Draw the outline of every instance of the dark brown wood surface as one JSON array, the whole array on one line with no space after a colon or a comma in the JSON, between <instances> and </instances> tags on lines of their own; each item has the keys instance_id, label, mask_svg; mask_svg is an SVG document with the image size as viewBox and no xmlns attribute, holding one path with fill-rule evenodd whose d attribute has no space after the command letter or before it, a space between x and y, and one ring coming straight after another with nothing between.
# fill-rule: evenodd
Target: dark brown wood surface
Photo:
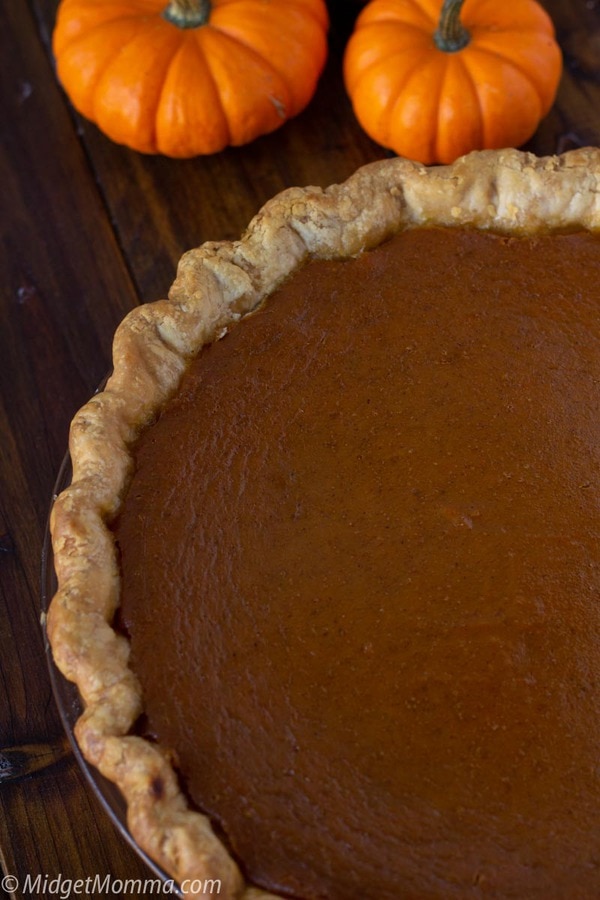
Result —
<instances>
[{"instance_id":1,"label":"dark brown wood surface","mask_svg":"<svg viewBox=\"0 0 600 900\"><path fill-rule=\"evenodd\" d=\"M74 412L92 393L109 368L111 338L116 324L133 305L165 295L182 252L206 239L236 238L264 201L290 184L325 184L342 181L361 164L387 156L356 124L342 86L341 55L361 2L331 0L330 59L313 102L303 114L275 134L211 157L182 161L143 156L109 142L97 129L74 114L55 78L49 43L58 0L4 0L0 8L0 221L3 235L0 253L0 855L3 871L17 877L22 889L0 891L0 896L28 897L22 887L27 876L72 879L109 875L119 879L148 878L148 870L118 833L92 793L66 743L51 692L40 624L40 561L47 514L55 479L66 448L68 424ZM600 0L545 0L564 52L566 66L555 106L528 146L541 155L583 145L600 145Z\"/></svg>"}]
</instances>

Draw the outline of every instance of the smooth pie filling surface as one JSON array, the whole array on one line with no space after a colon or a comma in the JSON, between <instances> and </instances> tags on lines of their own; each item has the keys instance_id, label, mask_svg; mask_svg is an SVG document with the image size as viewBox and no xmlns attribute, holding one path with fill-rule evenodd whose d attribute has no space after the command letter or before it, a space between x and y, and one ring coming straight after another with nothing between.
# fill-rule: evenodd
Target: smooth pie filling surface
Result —
<instances>
[{"instance_id":1,"label":"smooth pie filling surface","mask_svg":"<svg viewBox=\"0 0 600 900\"><path fill-rule=\"evenodd\" d=\"M138 444L134 481L115 531L122 557L123 585L122 620L132 640L132 664L143 684L149 732L173 753L190 798L212 818L252 883L295 897L346 900L481 896L591 898L600 893L599 673L600 239L588 234L513 238L467 230L422 229L406 232L352 261L311 262L289 279L265 305L195 360L176 398Z\"/></svg>"}]
</instances>

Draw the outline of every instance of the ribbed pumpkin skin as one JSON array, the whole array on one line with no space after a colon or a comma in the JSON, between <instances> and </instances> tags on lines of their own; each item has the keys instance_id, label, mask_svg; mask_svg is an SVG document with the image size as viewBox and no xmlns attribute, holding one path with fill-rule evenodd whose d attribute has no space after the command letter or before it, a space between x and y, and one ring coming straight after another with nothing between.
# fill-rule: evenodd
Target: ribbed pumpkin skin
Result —
<instances>
[{"instance_id":1,"label":"ribbed pumpkin skin","mask_svg":"<svg viewBox=\"0 0 600 900\"><path fill-rule=\"evenodd\" d=\"M465 0L460 19L471 37L466 47L453 52L438 49L434 41L443 0L372 0L360 14L344 55L344 79L359 123L374 140L401 155L426 163L447 163L472 150L520 146L529 139L554 101L562 68L562 59L549 15L533 0Z\"/></svg>"},{"instance_id":2,"label":"ribbed pumpkin skin","mask_svg":"<svg viewBox=\"0 0 600 900\"><path fill-rule=\"evenodd\" d=\"M174 157L187 157L218 152L228 145L241 145L275 129L304 109L312 97L326 59L328 18L324 0L213 0L208 23L194 28L180 28L162 17L167 0L61 0L52 42L58 77L76 109L93 122L112 140L144 153L158 153Z\"/></svg>"}]
</instances>

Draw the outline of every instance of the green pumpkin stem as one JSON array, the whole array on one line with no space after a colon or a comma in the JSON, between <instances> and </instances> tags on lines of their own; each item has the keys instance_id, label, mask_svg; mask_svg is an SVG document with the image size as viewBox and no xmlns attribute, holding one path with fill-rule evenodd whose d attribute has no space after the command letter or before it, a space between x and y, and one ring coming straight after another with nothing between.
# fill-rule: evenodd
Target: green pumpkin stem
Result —
<instances>
[{"instance_id":1,"label":"green pumpkin stem","mask_svg":"<svg viewBox=\"0 0 600 900\"><path fill-rule=\"evenodd\" d=\"M464 48L470 42L470 34L461 22L460 15L464 0L444 0L441 11L438 27L434 35L434 41L438 49L447 52L456 52Z\"/></svg>"},{"instance_id":2,"label":"green pumpkin stem","mask_svg":"<svg viewBox=\"0 0 600 900\"><path fill-rule=\"evenodd\" d=\"M169 4L162 13L163 17L169 22L180 28L186 29L199 27L206 24L209 20L211 9L211 4L210 0L170 0Z\"/></svg>"}]
</instances>

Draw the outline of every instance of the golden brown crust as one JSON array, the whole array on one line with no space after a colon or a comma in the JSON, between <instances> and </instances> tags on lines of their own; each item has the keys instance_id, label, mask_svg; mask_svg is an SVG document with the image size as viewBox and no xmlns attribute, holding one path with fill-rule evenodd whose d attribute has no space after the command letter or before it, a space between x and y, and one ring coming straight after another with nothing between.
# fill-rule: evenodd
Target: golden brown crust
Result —
<instances>
[{"instance_id":1,"label":"golden brown crust","mask_svg":"<svg viewBox=\"0 0 600 900\"><path fill-rule=\"evenodd\" d=\"M140 687L128 664L129 644L110 627L119 599L119 575L112 535L107 525L118 511L126 493L131 467L130 445L175 391L190 357L265 298L290 273L308 257L340 257L356 255L403 228L425 224L466 225L519 233L570 228L600 229L600 150L584 149L544 160L513 150L475 152L451 165L432 169L398 158L365 166L341 186L286 190L260 210L239 242L209 243L184 255L168 300L137 308L121 323L114 340L114 373L103 390L75 415L71 429L72 484L55 502L50 520L59 588L48 613L47 630L56 663L65 676L77 684L85 707L75 732L85 758L119 786L127 801L129 830L142 848L178 882L220 880L220 897L262 900L274 896L246 885L238 867L214 833L206 817L188 809L168 759L155 746L129 733L141 710Z\"/></svg>"}]
</instances>

